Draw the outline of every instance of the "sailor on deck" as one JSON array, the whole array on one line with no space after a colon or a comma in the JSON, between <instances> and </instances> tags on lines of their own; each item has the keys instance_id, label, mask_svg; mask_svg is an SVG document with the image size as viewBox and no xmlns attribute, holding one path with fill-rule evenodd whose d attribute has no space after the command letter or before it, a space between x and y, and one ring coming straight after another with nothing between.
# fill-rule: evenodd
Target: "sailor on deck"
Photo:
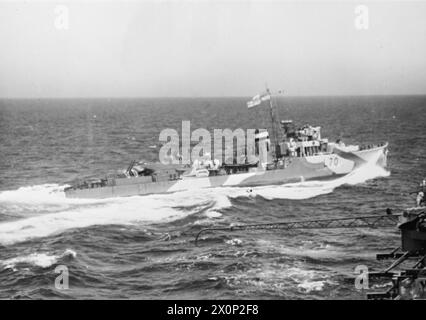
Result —
<instances>
[{"instance_id":1,"label":"sailor on deck","mask_svg":"<svg viewBox=\"0 0 426 320\"><path fill-rule=\"evenodd\" d=\"M288 143L288 148L290 152L291 157L292 156L296 156L296 149L297 145L293 138L290 138L289 145Z\"/></svg>"},{"instance_id":2,"label":"sailor on deck","mask_svg":"<svg viewBox=\"0 0 426 320\"><path fill-rule=\"evenodd\" d=\"M420 191L417 196L416 201L416 206L419 207L423 206L425 205L424 192L422 191Z\"/></svg>"}]
</instances>

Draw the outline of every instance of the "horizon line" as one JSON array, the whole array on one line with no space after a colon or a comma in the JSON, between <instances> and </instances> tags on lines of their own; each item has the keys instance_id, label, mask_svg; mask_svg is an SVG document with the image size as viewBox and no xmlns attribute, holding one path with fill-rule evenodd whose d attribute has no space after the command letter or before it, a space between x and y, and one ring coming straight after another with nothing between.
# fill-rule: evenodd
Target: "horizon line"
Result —
<instances>
[{"instance_id":1,"label":"horizon line","mask_svg":"<svg viewBox=\"0 0 426 320\"><path fill-rule=\"evenodd\" d=\"M0 97L0 100L47 100L62 99L66 100L77 99L201 99L212 98L216 99L225 98L251 98L254 94L245 96L241 95L228 95L220 96L216 95L212 96L109 96L78 96L70 97L72 96L56 97L49 96L35 97ZM284 98L288 97L289 98L330 97L375 97L398 96L426 96L426 93L395 93L393 94L318 94L296 95L288 95L282 94L272 95L275 97Z\"/></svg>"}]
</instances>

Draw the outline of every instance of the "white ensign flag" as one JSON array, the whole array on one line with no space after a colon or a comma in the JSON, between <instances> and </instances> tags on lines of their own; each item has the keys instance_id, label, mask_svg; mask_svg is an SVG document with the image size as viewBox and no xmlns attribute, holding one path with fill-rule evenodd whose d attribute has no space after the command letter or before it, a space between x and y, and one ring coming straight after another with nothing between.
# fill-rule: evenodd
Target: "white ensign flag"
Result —
<instances>
[{"instance_id":1,"label":"white ensign flag","mask_svg":"<svg viewBox=\"0 0 426 320\"><path fill-rule=\"evenodd\" d=\"M247 107L250 108L254 107L259 105L264 101L270 100L270 95L266 93L265 94L259 95L259 94L255 96L249 101L247 103Z\"/></svg>"}]
</instances>

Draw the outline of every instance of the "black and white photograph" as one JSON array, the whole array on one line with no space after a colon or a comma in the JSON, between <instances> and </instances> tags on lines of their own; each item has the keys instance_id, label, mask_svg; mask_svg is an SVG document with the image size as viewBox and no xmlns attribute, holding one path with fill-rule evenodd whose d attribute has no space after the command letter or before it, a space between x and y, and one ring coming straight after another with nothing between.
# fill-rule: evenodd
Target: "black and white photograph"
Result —
<instances>
[{"instance_id":1,"label":"black and white photograph","mask_svg":"<svg viewBox=\"0 0 426 320\"><path fill-rule=\"evenodd\" d=\"M0 300L157 300L163 304L150 312L168 318L199 318L224 315L245 318L265 316L267 300L425 300L426 272L426 1L380 0L299 0L125 0L45 1L0 0Z\"/></svg>"}]
</instances>

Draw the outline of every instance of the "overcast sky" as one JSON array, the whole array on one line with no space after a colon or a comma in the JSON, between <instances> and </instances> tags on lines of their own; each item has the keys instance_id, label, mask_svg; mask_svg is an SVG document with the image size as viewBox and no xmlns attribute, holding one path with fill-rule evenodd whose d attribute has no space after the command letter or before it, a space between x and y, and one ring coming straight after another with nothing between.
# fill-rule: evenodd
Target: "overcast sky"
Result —
<instances>
[{"instance_id":1,"label":"overcast sky","mask_svg":"<svg viewBox=\"0 0 426 320\"><path fill-rule=\"evenodd\" d=\"M68 29L64 28L63 20L58 20L57 2L40 2L30 3L0 0L0 97L106 97L225 96L245 96L254 95L265 86L265 81L273 89L283 89L290 95L422 94L426 94L426 2L348 2L342 3L326 1L294 2L225 1L207 2L172 1L128 2L117 1L59 2L68 8ZM366 4L368 9L368 28L359 30L356 26L357 15L355 8L360 4Z\"/></svg>"}]
</instances>

